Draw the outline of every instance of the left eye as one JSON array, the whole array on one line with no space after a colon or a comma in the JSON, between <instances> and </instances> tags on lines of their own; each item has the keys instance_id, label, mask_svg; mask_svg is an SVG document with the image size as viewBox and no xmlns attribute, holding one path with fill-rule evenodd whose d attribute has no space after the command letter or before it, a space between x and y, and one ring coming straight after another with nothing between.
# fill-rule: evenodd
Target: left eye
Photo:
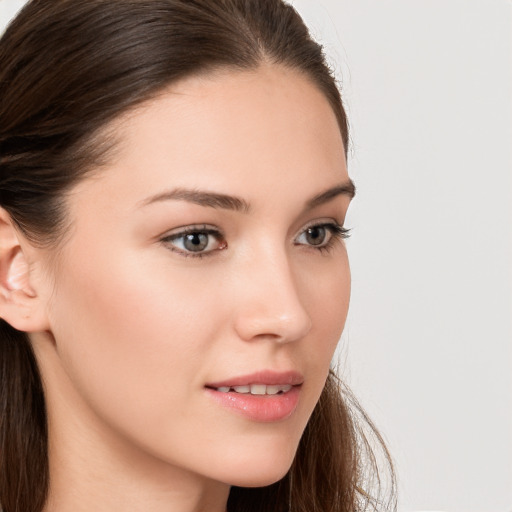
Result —
<instances>
[{"instance_id":1,"label":"left eye","mask_svg":"<svg viewBox=\"0 0 512 512\"><path fill-rule=\"evenodd\" d=\"M308 228L299 236L297 240L301 243L303 243L314 246L319 246L323 245L328 242L332 234L325 226L314 226Z\"/></svg>"},{"instance_id":2,"label":"left eye","mask_svg":"<svg viewBox=\"0 0 512 512\"><path fill-rule=\"evenodd\" d=\"M336 224L321 224L319 225L314 225L307 228L299 234L295 241L296 244L303 245L308 245L317 248L321 248L329 246L335 239L342 238L346 238L348 235L348 230Z\"/></svg>"}]
</instances>

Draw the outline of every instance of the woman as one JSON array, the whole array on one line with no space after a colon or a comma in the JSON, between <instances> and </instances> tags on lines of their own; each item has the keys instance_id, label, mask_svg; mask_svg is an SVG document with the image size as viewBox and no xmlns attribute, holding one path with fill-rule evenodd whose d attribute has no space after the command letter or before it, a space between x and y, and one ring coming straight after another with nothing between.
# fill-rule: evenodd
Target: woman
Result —
<instances>
[{"instance_id":1,"label":"woman","mask_svg":"<svg viewBox=\"0 0 512 512\"><path fill-rule=\"evenodd\" d=\"M347 123L340 96L320 50L293 9L279 0L48 0L30 2L8 29L0 42L0 241L1 392L0 499L4 511L206 511L293 510L352 511L379 507L363 481L367 469L372 474L376 459L363 460L364 437L357 432L347 401L329 366L347 314L350 285L343 221L355 189L346 171Z\"/></svg>"}]
</instances>

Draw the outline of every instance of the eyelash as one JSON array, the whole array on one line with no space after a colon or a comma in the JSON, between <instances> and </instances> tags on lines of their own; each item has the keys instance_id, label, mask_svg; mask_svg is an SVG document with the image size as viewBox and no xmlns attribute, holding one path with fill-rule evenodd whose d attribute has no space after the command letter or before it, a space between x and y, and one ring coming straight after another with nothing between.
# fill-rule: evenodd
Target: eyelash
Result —
<instances>
[{"instance_id":1,"label":"eyelash","mask_svg":"<svg viewBox=\"0 0 512 512\"><path fill-rule=\"evenodd\" d=\"M222 250L228 247L227 242L224 241L224 237L221 231L203 224L202 226L190 226L185 228L178 232L164 236L160 241L172 251L177 253L185 257L198 258L208 257L214 255L217 251ZM324 222L306 226L299 234L296 238L306 233L308 229L322 228L326 229L330 234L329 240L323 245L319 246L295 243L296 246L302 245L322 253L329 253L338 242L350 237L350 230L334 222ZM223 247L207 251L195 253L177 248L172 243L178 239L182 239L188 235L211 235L220 243L224 243Z\"/></svg>"}]
</instances>

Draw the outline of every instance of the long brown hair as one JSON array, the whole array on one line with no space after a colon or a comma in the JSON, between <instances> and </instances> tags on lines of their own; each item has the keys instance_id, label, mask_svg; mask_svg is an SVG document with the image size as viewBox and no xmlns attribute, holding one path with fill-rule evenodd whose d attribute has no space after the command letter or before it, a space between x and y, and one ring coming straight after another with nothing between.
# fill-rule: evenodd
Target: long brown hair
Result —
<instances>
[{"instance_id":1,"label":"long brown hair","mask_svg":"<svg viewBox=\"0 0 512 512\"><path fill-rule=\"evenodd\" d=\"M149 100L175 80L221 68L255 69L265 61L297 69L323 92L336 115L344 144L348 148L348 124L339 91L325 60L321 46L312 40L304 23L293 8L280 0L32 0L25 6L0 39L0 204L10 215L17 227L33 242L44 245L58 245L66 231L65 193L105 160L111 145L101 131L109 122L140 103ZM283 480L262 489L231 488L228 511L351 512L394 508L394 478L390 459L380 436L346 388L331 371L319 401L303 435L293 465ZM45 504L49 482L46 415L42 383L28 337L0 319L0 505L4 512L40 512ZM381 448L390 477L390 499L379 498L380 479L371 439Z\"/></svg>"}]
</instances>

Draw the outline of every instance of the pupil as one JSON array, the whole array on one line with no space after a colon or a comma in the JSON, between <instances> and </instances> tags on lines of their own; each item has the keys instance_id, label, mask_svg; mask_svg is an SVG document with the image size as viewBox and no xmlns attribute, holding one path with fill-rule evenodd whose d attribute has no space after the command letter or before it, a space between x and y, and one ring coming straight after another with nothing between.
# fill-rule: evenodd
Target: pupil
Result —
<instances>
[{"instance_id":1,"label":"pupil","mask_svg":"<svg viewBox=\"0 0 512 512\"><path fill-rule=\"evenodd\" d=\"M196 252L204 250L208 244L208 235L201 233L191 233L186 235L184 243L185 248L191 251Z\"/></svg>"},{"instance_id":2,"label":"pupil","mask_svg":"<svg viewBox=\"0 0 512 512\"><path fill-rule=\"evenodd\" d=\"M308 228L306 235L308 242L312 245L319 245L323 243L325 239L326 234L326 230L324 227L320 227L316 227Z\"/></svg>"}]
</instances>

